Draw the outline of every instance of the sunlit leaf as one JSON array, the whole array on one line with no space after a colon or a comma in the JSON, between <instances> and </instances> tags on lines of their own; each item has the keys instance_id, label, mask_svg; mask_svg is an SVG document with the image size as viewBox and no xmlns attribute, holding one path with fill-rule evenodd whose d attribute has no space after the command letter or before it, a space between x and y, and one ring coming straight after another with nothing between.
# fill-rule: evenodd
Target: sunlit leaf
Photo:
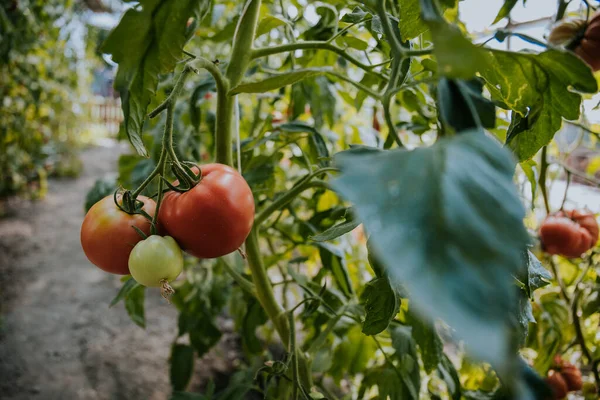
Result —
<instances>
[{"instance_id":1,"label":"sunlit leaf","mask_svg":"<svg viewBox=\"0 0 600 400\"><path fill-rule=\"evenodd\" d=\"M548 50L538 54L516 53L494 50L489 52L487 68L480 70L494 99L503 103L507 108L514 110L512 123L506 140L520 161L530 159L540 148L549 143L562 124L562 119L575 120L579 118L581 101L581 95L571 90L587 93L596 93L597 84L589 67L573 54L556 50Z\"/></svg>"},{"instance_id":2,"label":"sunlit leaf","mask_svg":"<svg viewBox=\"0 0 600 400\"><path fill-rule=\"evenodd\" d=\"M183 55L182 50L189 37L186 24L190 16L200 20L211 1L205 0L144 0L138 7L130 8L125 14L119 24L110 34L103 45L103 51L112 55L112 59L119 64L114 84L121 96L124 117L123 128L130 141L138 153L143 156L149 156L141 137L149 103L155 94L159 79L159 75L171 72Z\"/></svg>"}]
</instances>

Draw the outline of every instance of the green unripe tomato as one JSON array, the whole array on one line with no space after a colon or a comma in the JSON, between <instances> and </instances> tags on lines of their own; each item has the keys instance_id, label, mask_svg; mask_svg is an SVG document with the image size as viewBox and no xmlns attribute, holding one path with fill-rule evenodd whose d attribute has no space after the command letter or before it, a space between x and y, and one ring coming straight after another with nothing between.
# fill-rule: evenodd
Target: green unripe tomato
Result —
<instances>
[{"instance_id":1,"label":"green unripe tomato","mask_svg":"<svg viewBox=\"0 0 600 400\"><path fill-rule=\"evenodd\" d=\"M163 236L153 235L135 245L131 253L129 259L129 269L132 276L136 281L142 285L149 287L157 287L162 286L165 281L170 282L176 279L182 271L183 267L183 257L181 249L175 240L169 236Z\"/></svg>"}]
</instances>

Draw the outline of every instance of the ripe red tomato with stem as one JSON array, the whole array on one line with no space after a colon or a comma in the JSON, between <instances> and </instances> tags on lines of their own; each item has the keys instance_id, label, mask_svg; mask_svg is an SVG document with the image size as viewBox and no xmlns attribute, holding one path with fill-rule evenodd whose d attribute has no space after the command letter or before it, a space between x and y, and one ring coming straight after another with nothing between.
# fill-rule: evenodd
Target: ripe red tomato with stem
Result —
<instances>
[{"instance_id":1,"label":"ripe red tomato with stem","mask_svg":"<svg viewBox=\"0 0 600 400\"><path fill-rule=\"evenodd\" d=\"M545 380L548 385L552 389L553 395L553 400L557 400L564 399L568 392L568 388L567 384L564 379L560 373L553 370L551 370L548 376Z\"/></svg>"},{"instance_id":2,"label":"ripe red tomato with stem","mask_svg":"<svg viewBox=\"0 0 600 400\"><path fill-rule=\"evenodd\" d=\"M542 224L540 230L540 236L544 249L547 253L560 255L572 258L579 257L594 246L598 239L599 230L597 221L592 213L583 213L576 210L570 211L560 211L547 217Z\"/></svg>"},{"instance_id":3,"label":"ripe red tomato with stem","mask_svg":"<svg viewBox=\"0 0 600 400\"><path fill-rule=\"evenodd\" d=\"M583 385L582 374L579 368L572 364L566 363L560 370L561 375L567 384L569 391L577 391L582 389Z\"/></svg>"},{"instance_id":4,"label":"ripe red tomato with stem","mask_svg":"<svg viewBox=\"0 0 600 400\"><path fill-rule=\"evenodd\" d=\"M214 258L222 256L237 250L243 244L253 225L255 208L253 196L250 188L242 176L235 169L222 164L214 163L201 166L201 181L188 191L181 193L174 191L170 191L165 194L159 212L159 224L166 234L173 237L186 252L200 258ZM192 168L194 173L198 173L198 168ZM177 180L173 186L179 185Z\"/></svg>"},{"instance_id":5,"label":"ripe red tomato with stem","mask_svg":"<svg viewBox=\"0 0 600 400\"><path fill-rule=\"evenodd\" d=\"M121 210L115 203L113 195L104 198L92 206L86 215L82 224L80 237L83 250L87 257L94 265L107 272L124 275L129 274L128 262L130 254L134 246L144 238L133 227L137 228L148 236L151 230L151 223L146 217L140 214L130 214ZM143 203L142 209L150 216L154 216L156 205L153 200L144 196L138 196L137 199ZM121 196L117 196L117 200L121 202Z\"/></svg>"},{"instance_id":6,"label":"ripe red tomato with stem","mask_svg":"<svg viewBox=\"0 0 600 400\"><path fill-rule=\"evenodd\" d=\"M600 70L600 12L598 12L587 22L583 19L568 20L558 23L552 30L547 40L552 44L566 46L566 48L573 51L580 57L595 71Z\"/></svg>"}]
</instances>

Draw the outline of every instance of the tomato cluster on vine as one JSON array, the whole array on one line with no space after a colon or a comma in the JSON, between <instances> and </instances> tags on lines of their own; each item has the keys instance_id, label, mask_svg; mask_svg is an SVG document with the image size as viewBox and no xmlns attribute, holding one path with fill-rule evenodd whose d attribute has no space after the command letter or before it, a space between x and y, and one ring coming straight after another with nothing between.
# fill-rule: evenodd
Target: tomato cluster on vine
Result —
<instances>
[{"instance_id":1,"label":"tomato cluster on vine","mask_svg":"<svg viewBox=\"0 0 600 400\"><path fill-rule=\"evenodd\" d=\"M157 286L168 287L168 283L176 279L183 269L182 249L199 258L216 258L230 253L240 248L252 229L255 209L252 191L245 180L234 168L221 164L215 163L202 166L201 172L195 167L191 169L199 178L198 184L181 191L178 180L169 185L172 189L167 191L159 207L151 198L139 195L133 198L130 192L106 197L95 204L85 216L81 230L81 244L88 259L99 268L107 272L124 275L129 274L139 283L145 286Z\"/></svg>"},{"instance_id":2,"label":"tomato cluster on vine","mask_svg":"<svg viewBox=\"0 0 600 400\"><path fill-rule=\"evenodd\" d=\"M554 214L549 215L543 222L540 228L540 237L544 250L550 254L555 254L570 258L575 258L580 256L595 246L599 235L599 228L595 216L591 213L587 213L574 210L568 211L560 211Z\"/></svg>"},{"instance_id":3,"label":"tomato cluster on vine","mask_svg":"<svg viewBox=\"0 0 600 400\"><path fill-rule=\"evenodd\" d=\"M578 19L568 20L561 22L554 27L549 35L548 40L552 45L563 46L574 52L590 66L593 71L600 71L600 12L593 15L589 22L584 19Z\"/></svg>"},{"instance_id":4,"label":"tomato cluster on vine","mask_svg":"<svg viewBox=\"0 0 600 400\"><path fill-rule=\"evenodd\" d=\"M554 360L554 364L547 374L546 382L552 390L553 394L552 400L560 400L565 398L569 392L581 390L583 386L582 375L581 371L574 365L563 360L560 356L556 356Z\"/></svg>"}]
</instances>

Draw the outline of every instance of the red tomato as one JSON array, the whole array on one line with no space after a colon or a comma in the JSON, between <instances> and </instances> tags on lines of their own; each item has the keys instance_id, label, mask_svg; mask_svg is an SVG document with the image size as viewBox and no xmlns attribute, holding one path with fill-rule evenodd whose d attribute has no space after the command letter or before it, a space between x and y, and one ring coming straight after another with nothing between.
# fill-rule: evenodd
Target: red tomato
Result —
<instances>
[{"instance_id":1,"label":"red tomato","mask_svg":"<svg viewBox=\"0 0 600 400\"><path fill-rule=\"evenodd\" d=\"M166 193L159 211L159 221L166 234L173 237L186 252L200 258L216 258L237 250L242 244L248 235L253 225L255 208L253 196L250 188L242 176L234 169L226 165L214 163L201 166L202 180L192 189L184 193L172 191ZM177 180L173 185L178 185Z\"/></svg>"},{"instance_id":2,"label":"red tomato","mask_svg":"<svg viewBox=\"0 0 600 400\"><path fill-rule=\"evenodd\" d=\"M101 269L111 273L124 275L129 274L128 261L133 247L143 239L132 226L135 226L149 236L151 224L144 216L137 214L133 215L123 212L116 206L112 195L106 197L93 205L85 216L81 229L81 242L84 252L89 260ZM156 205L154 201L144 196L138 196L138 200L144 203L143 210L151 216L154 215Z\"/></svg>"},{"instance_id":3,"label":"red tomato","mask_svg":"<svg viewBox=\"0 0 600 400\"><path fill-rule=\"evenodd\" d=\"M594 15L590 21L579 45L575 50L576 54L577 54L590 65L593 71L597 71L600 70L600 12Z\"/></svg>"},{"instance_id":4,"label":"red tomato","mask_svg":"<svg viewBox=\"0 0 600 400\"><path fill-rule=\"evenodd\" d=\"M553 400L559 400L565 398L568 392L568 388L566 383L564 379L561 374L555 371L551 370L548 376L545 380L546 382L551 388L553 392Z\"/></svg>"},{"instance_id":5,"label":"red tomato","mask_svg":"<svg viewBox=\"0 0 600 400\"><path fill-rule=\"evenodd\" d=\"M580 370L575 366L567 362L560 370L560 372L567 385L569 391L577 391L582 389L583 385L582 378L582 374Z\"/></svg>"},{"instance_id":6,"label":"red tomato","mask_svg":"<svg viewBox=\"0 0 600 400\"><path fill-rule=\"evenodd\" d=\"M569 49L571 49L589 65L594 72L600 70L600 12L594 15L588 23L582 19L569 20L561 22L554 27L549 35L548 40L551 44L565 46Z\"/></svg>"},{"instance_id":7,"label":"red tomato","mask_svg":"<svg viewBox=\"0 0 600 400\"><path fill-rule=\"evenodd\" d=\"M594 246L597 242L599 233L598 224L593 214L580 213L577 209L570 211L561 211L553 215L548 216L541 225L540 232L540 236L545 252L552 254L558 254L569 258L579 257Z\"/></svg>"}]
</instances>

